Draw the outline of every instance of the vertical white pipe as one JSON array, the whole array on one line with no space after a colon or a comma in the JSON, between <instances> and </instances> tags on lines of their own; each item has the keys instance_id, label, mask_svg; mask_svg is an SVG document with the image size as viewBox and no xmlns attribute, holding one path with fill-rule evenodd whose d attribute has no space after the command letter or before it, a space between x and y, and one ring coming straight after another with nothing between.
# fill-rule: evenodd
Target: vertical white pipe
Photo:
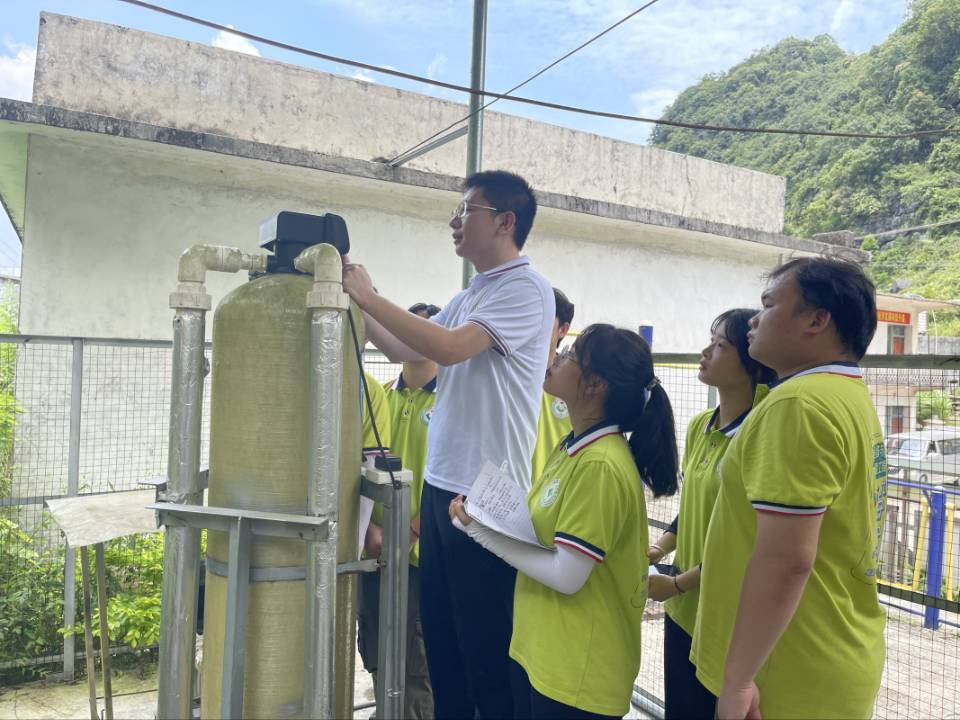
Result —
<instances>
[{"instance_id":1,"label":"vertical white pipe","mask_svg":"<svg viewBox=\"0 0 960 720\"><path fill-rule=\"evenodd\" d=\"M304 705L306 718L336 718L336 613L338 518L341 434L344 316L349 307L349 299L342 292L342 264L338 252L331 245L318 245L307 249L296 260L296 267L302 271L312 272L315 280L312 292L308 294L307 305L312 309L311 328L311 442L308 487L308 514L328 518L330 535L326 541L307 543Z\"/></svg>"}]
</instances>

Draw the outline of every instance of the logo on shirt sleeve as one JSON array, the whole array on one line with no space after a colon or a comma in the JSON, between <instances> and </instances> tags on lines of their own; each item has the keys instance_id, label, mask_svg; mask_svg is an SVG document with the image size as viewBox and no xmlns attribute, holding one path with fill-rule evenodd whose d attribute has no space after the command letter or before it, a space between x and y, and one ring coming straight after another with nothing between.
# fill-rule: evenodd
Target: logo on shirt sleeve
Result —
<instances>
[{"instance_id":1,"label":"logo on shirt sleeve","mask_svg":"<svg viewBox=\"0 0 960 720\"><path fill-rule=\"evenodd\" d=\"M556 478L549 482L541 493L539 503L542 508L548 508L554 504L559 494L560 482L560 478Z\"/></svg>"},{"instance_id":2,"label":"logo on shirt sleeve","mask_svg":"<svg viewBox=\"0 0 960 720\"><path fill-rule=\"evenodd\" d=\"M569 417L569 411L566 402L559 398L554 398L551 404L551 411L554 417L558 419L565 419Z\"/></svg>"}]
</instances>

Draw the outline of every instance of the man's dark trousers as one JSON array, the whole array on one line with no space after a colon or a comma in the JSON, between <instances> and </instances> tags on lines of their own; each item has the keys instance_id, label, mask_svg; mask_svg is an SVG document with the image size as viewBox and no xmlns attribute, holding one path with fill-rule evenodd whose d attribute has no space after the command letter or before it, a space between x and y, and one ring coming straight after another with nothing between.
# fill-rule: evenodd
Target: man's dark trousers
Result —
<instances>
[{"instance_id":1,"label":"man's dark trousers","mask_svg":"<svg viewBox=\"0 0 960 720\"><path fill-rule=\"evenodd\" d=\"M448 511L449 503L457 495L425 483L422 496L420 549L421 619L436 716L440 720L509 718L513 716L508 653L512 627L513 593L516 571L451 524Z\"/></svg>"}]
</instances>

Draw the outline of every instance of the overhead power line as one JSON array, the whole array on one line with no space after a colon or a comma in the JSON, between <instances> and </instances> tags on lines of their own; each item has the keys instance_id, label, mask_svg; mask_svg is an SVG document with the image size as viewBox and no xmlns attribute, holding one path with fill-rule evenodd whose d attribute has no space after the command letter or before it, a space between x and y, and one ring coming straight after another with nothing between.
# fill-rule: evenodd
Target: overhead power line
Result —
<instances>
[{"instance_id":1,"label":"overhead power line","mask_svg":"<svg viewBox=\"0 0 960 720\"><path fill-rule=\"evenodd\" d=\"M929 229L960 224L960 218L956 218L943 221L899 229L885 231L874 233L869 233L852 238L857 241L861 241L868 237L872 237L876 238L906 234Z\"/></svg>"},{"instance_id":2,"label":"overhead power line","mask_svg":"<svg viewBox=\"0 0 960 720\"><path fill-rule=\"evenodd\" d=\"M549 64L534 74L505 92L502 96L494 98L477 109L395 156L388 162L392 166L396 165L398 160L422 147L459 124L468 120L474 116L532 81L562 62L656 3L659 0L651 0L645 4L590 38L575 48Z\"/></svg>"},{"instance_id":3,"label":"overhead power line","mask_svg":"<svg viewBox=\"0 0 960 720\"><path fill-rule=\"evenodd\" d=\"M596 110L581 107L472 88L371 64L327 54L278 41L231 27L189 15L141 0L117 0L122 2L210 28L239 36L249 40L296 53L335 63L367 70L455 91L506 100L533 106L596 117L695 130L760 134L794 135L862 139L899 140L960 133L960 128L933 128L900 133L875 133L786 128L758 127L740 127L690 123Z\"/></svg>"}]
</instances>

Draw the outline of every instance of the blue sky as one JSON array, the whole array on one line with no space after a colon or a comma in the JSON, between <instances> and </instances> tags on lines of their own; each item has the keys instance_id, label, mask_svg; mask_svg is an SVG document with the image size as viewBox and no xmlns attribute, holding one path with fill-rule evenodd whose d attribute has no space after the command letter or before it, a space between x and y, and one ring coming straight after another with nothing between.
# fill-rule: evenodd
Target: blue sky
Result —
<instances>
[{"instance_id":1,"label":"blue sky","mask_svg":"<svg viewBox=\"0 0 960 720\"><path fill-rule=\"evenodd\" d=\"M906 0L665 0L661 1L524 88L522 94L562 103L655 117L684 89L707 73L721 72L764 47L790 36L809 38L828 32L849 52L862 52L884 39L906 15ZM158 4L289 43L455 83L468 84L473 0L203 0L154 0ZM641 0L489 0L486 87L496 90L506 90L641 5ZM355 77L358 71L258 45L112 0L8 0L0 12L0 96L30 100L39 14L43 9L219 46ZM499 110L639 143L646 141L649 125L584 117L515 104L498 103ZM2 212L0 216L0 271L19 266L20 243ZM362 79L458 100L459 94L364 71Z\"/></svg>"}]
</instances>

